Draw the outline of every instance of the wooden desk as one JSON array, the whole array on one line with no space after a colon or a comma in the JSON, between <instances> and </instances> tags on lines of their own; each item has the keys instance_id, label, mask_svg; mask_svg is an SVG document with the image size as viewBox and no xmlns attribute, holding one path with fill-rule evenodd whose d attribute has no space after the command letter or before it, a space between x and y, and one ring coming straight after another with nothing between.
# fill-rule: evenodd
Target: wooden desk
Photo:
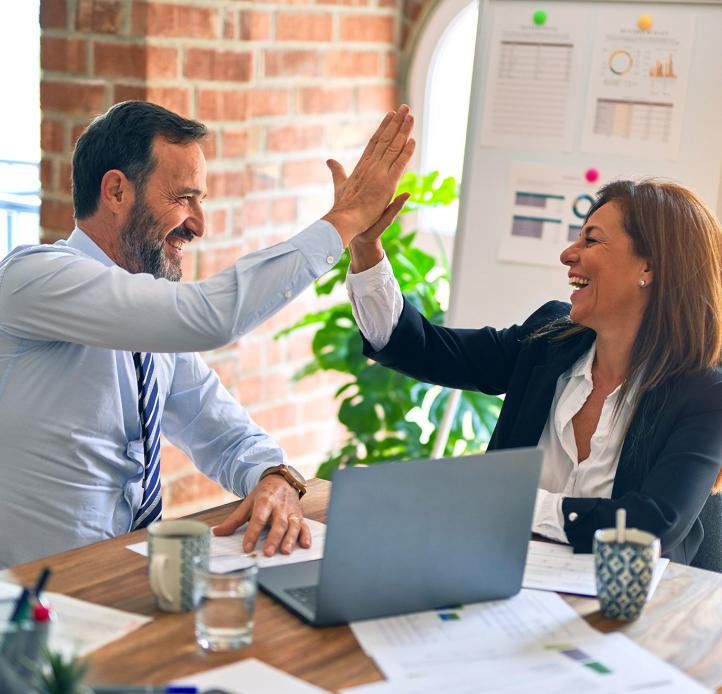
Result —
<instances>
[{"instance_id":1,"label":"wooden desk","mask_svg":"<svg viewBox=\"0 0 722 694\"><path fill-rule=\"evenodd\" d=\"M55 571L47 589L100 604L152 616L155 621L93 653L89 682L160 683L252 656L330 691L383 679L372 660L364 655L348 627L310 628L265 595L259 593L253 646L231 654L210 654L202 652L195 644L193 614L169 614L157 611L147 580L145 558L126 549L126 545L145 539L145 530L14 567L0 573L0 580L32 583L43 565L50 565ZM682 669L709 687L722 686L722 575L671 563L650 603L637 623L623 625L601 618L596 599L565 596L566 600L595 627L603 631L621 630L638 643ZM314 479L303 502L306 516L325 522L330 484ZM230 504L192 516L213 525L220 522L235 505Z\"/></svg>"}]
</instances>

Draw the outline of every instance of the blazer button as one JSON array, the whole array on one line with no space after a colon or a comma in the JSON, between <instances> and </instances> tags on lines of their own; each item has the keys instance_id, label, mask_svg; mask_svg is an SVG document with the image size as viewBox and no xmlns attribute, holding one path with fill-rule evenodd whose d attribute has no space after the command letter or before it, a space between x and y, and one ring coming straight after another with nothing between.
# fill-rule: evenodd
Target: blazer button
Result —
<instances>
[{"instance_id":1,"label":"blazer button","mask_svg":"<svg viewBox=\"0 0 722 694\"><path fill-rule=\"evenodd\" d=\"M568 515L568 520L571 522L573 522L577 520L578 516L579 515L575 512L570 512Z\"/></svg>"}]
</instances>

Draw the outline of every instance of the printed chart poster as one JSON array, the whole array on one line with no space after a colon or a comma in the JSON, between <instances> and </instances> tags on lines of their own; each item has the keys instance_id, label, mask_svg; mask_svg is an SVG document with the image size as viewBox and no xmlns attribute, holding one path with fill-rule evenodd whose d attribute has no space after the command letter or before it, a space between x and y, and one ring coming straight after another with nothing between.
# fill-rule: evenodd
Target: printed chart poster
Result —
<instances>
[{"instance_id":1,"label":"printed chart poster","mask_svg":"<svg viewBox=\"0 0 722 694\"><path fill-rule=\"evenodd\" d=\"M537 27L532 18L536 7L527 3L495 3L488 73L485 82L481 138L481 145L498 146L528 147L571 151L573 142L572 111L574 92L572 87L576 57L575 37L585 16L577 9L557 6L543 25Z\"/></svg>"},{"instance_id":2,"label":"printed chart poster","mask_svg":"<svg viewBox=\"0 0 722 694\"><path fill-rule=\"evenodd\" d=\"M673 160L678 159L693 40L695 19L689 12L657 11L650 15L653 26L644 32L637 27L638 11L609 10L599 14L592 61L581 148L588 152Z\"/></svg>"},{"instance_id":3,"label":"printed chart poster","mask_svg":"<svg viewBox=\"0 0 722 694\"><path fill-rule=\"evenodd\" d=\"M509 225L502 236L499 248L499 260L509 261L542 266L561 267L559 258L561 251L578 238L584 220L595 198L596 191L603 182L590 183L586 181L583 167L562 167L512 163L510 170L510 184Z\"/></svg>"}]
</instances>

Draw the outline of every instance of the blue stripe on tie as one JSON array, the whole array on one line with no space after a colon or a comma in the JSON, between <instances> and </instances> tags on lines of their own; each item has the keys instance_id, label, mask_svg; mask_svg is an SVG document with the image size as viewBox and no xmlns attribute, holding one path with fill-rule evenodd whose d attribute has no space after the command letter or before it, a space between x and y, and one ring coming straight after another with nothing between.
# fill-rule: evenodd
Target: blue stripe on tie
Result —
<instances>
[{"instance_id":1,"label":"blue stripe on tie","mask_svg":"<svg viewBox=\"0 0 722 694\"><path fill-rule=\"evenodd\" d=\"M162 507L160 471L160 432L158 412L159 406L158 384L155 378L155 364L151 353L146 353L141 360L141 354L136 352L133 356L138 386L138 407L143 438L145 463L142 485L143 493L141 504L135 515L132 528L136 529L145 527L161 516Z\"/></svg>"}]
</instances>

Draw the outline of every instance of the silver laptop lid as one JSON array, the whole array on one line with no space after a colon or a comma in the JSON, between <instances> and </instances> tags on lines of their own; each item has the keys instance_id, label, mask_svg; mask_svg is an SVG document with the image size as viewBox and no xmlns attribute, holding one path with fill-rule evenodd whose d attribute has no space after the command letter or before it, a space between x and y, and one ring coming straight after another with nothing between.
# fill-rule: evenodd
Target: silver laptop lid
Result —
<instances>
[{"instance_id":1,"label":"silver laptop lid","mask_svg":"<svg viewBox=\"0 0 722 694\"><path fill-rule=\"evenodd\" d=\"M324 555L321 568L316 623L336 623L511 596L520 590L531 527L534 503L543 454L537 449L513 449L457 458L385 464L341 469L334 474Z\"/></svg>"}]
</instances>

